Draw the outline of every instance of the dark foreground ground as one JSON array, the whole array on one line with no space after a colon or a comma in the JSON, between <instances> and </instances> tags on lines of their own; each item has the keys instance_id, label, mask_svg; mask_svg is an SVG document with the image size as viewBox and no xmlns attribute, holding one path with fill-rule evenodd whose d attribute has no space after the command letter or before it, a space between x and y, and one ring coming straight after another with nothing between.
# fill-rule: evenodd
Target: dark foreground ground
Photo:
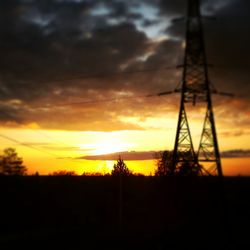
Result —
<instances>
[{"instance_id":1,"label":"dark foreground ground","mask_svg":"<svg viewBox=\"0 0 250 250\"><path fill-rule=\"evenodd\" d=\"M217 178L200 178L196 179L184 178L130 177L121 179L110 177L86 177L54 176L6 177L0 176L0 249L4 249L18 247L38 249L59 249L63 247L69 249L205 249L250 249L250 193L250 178L225 178L223 184Z\"/></svg>"}]
</instances>

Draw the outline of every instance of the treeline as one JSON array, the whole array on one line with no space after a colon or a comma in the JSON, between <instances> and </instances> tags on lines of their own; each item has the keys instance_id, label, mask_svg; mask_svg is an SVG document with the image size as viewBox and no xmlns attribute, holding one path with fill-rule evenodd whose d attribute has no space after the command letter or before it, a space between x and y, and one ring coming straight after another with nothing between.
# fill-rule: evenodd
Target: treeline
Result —
<instances>
[{"instance_id":1,"label":"treeline","mask_svg":"<svg viewBox=\"0 0 250 250\"><path fill-rule=\"evenodd\" d=\"M1 155L0 156L0 175L21 175L19 176L27 175L27 167L23 165L23 158L19 157L15 149L13 148L7 148L3 150L3 154ZM141 174L134 174L127 166L123 159L122 159L120 155L116 162L113 166L111 173L104 174L96 172L83 173L82 176L106 176L104 175L120 176L143 175ZM49 174L49 175L56 176L76 176L78 175L75 171L59 170ZM35 175L39 175L38 171L37 173L36 171Z\"/></svg>"},{"instance_id":2,"label":"treeline","mask_svg":"<svg viewBox=\"0 0 250 250\"><path fill-rule=\"evenodd\" d=\"M156 166L154 174L156 176L169 176L173 175L184 176L196 176L200 175L201 170L202 166L198 164L194 164L188 161L184 162L179 166L177 170L173 171L173 151L162 151L155 154L155 164ZM23 165L23 159L19 156L14 148L6 148L0 156L0 175L27 175L27 167ZM133 173L128 167L122 158L119 156L110 173L104 174L97 172L83 172L82 176L132 176L143 176L143 174L137 173ZM48 174L54 176L75 176L80 175L73 171L63 170L59 170ZM40 175L37 171L34 175Z\"/></svg>"}]
</instances>

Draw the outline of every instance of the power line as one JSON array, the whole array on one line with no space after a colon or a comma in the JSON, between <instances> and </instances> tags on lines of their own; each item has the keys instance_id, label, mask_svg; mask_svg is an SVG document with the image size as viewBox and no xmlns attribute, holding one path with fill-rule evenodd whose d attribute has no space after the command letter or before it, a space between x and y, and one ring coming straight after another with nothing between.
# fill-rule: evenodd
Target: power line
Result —
<instances>
[{"instance_id":1,"label":"power line","mask_svg":"<svg viewBox=\"0 0 250 250\"><path fill-rule=\"evenodd\" d=\"M85 101L75 102L62 103L55 106L66 106L71 105L88 104L93 104L100 103L111 102L119 100L134 99L141 98L145 98L150 96L145 95L143 96L135 96L119 97L106 99L98 100Z\"/></svg>"},{"instance_id":2,"label":"power line","mask_svg":"<svg viewBox=\"0 0 250 250\"><path fill-rule=\"evenodd\" d=\"M77 77L66 78L68 79L62 78L54 79L46 81L44 80L38 81L36 82L43 83L53 82L60 81L68 81L86 79L94 79L103 78L107 78L115 76L124 75L130 75L142 73L148 73L158 71L162 71L174 69L178 69L178 67L174 66L165 66L167 67L155 68L151 68L139 70L129 71L111 72L98 73L86 75L86 74L75 76ZM23 80L22 83L25 83Z\"/></svg>"},{"instance_id":3,"label":"power line","mask_svg":"<svg viewBox=\"0 0 250 250\"><path fill-rule=\"evenodd\" d=\"M76 102L69 102L61 103L53 105L48 105L38 106L35 108L44 108L59 107L84 104L95 104L100 103L111 102L120 100L135 99L142 98L157 97L171 94L178 93L180 92L179 85L179 83L174 90L170 91L166 91L150 94L134 96L124 96L112 98L97 100L82 101ZM214 88L212 92L213 94L222 95L230 97L234 97L235 95L228 93L218 91L213 87Z\"/></svg>"},{"instance_id":4,"label":"power line","mask_svg":"<svg viewBox=\"0 0 250 250\"><path fill-rule=\"evenodd\" d=\"M161 71L173 69L177 69L177 67L173 66L165 66L167 67L157 68L150 68L141 70L127 71L116 72L104 73L96 74L84 75L79 77L71 78L70 80L84 79L95 78L99 78L110 77L120 75L128 75L132 74L147 73L157 71Z\"/></svg>"},{"instance_id":5,"label":"power line","mask_svg":"<svg viewBox=\"0 0 250 250\"><path fill-rule=\"evenodd\" d=\"M173 91L167 91L151 94L142 95L134 96L130 96L111 98L107 99L95 100L85 101L73 102L69 102L61 103L53 105L49 105L39 106L35 108L45 108L58 107L74 105L85 104L95 104L100 103L111 102L121 100L131 99L144 98L148 98L166 95L173 94L180 91L175 90Z\"/></svg>"},{"instance_id":6,"label":"power line","mask_svg":"<svg viewBox=\"0 0 250 250\"><path fill-rule=\"evenodd\" d=\"M58 158L60 158L60 156L58 156L47 151L39 149L29 144L21 142L8 136L7 136L0 134L0 138L1 137L5 139L16 143L23 146L30 148L34 150L41 151L39 152L45 153L51 156Z\"/></svg>"},{"instance_id":7,"label":"power line","mask_svg":"<svg viewBox=\"0 0 250 250\"><path fill-rule=\"evenodd\" d=\"M32 131L38 133L36 134L43 135L41 136L51 139L49 140L55 144L61 145L62 144L68 147L70 147L73 145L66 144L60 141L57 141L55 140L50 136L43 132L37 131L36 129L32 129ZM3 113L8 116L8 113L6 111L2 110L1 109L1 113ZM25 124L21 122L19 122L20 125L24 125L25 127Z\"/></svg>"},{"instance_id":8,"label":"power line","mask_svg":"<svg viewBox=\"0 0 250 250\"><path fill-rule=\"evenodd\" d=\"M49 155L57 159L66 160L74 162L80 162L78 161L73 159L62 157L57 155L44 150L42 150L26 143L23 143L19 141L8 136L7 136L0 134L0 138L1 137L5 139L25 147L38 151Z\"/></svg>"}]
</instances>

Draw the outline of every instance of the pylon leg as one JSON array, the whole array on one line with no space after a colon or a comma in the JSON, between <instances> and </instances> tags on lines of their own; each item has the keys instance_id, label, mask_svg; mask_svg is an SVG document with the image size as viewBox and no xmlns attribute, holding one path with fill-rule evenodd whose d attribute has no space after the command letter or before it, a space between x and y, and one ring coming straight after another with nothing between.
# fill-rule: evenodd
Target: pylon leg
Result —
<instances>
[{"instance_id":1,"label":"pylon leg","mask_svg":"<svg viewBox=\"0 0 250 250\"><path fill-rule=\"evenodd\" d=\"M188 162L190 166L194 166L197 162L197 158L195 154L193 145L189 126L185 109L184 102L182 99L180 110L176 136L175 145L173 153L173 159L171 171L171 174L174 175L178 174L180 171L182 165Z\"/></svg>"},{"instance_id":2,"label":"pylon leg","mask_svg":"<svg viewBox=\"0 0 250 250\"><path fill-rule=\"evenodd\" d=\"M202 164L206 162L208 166L204 166L204 168L205 174L222 176L222 171L220 158L216 132L214 119L212 107L211 105L208 105L205 118L199 146L198 153L198 161Z\"/></svg>"}]
</instances>

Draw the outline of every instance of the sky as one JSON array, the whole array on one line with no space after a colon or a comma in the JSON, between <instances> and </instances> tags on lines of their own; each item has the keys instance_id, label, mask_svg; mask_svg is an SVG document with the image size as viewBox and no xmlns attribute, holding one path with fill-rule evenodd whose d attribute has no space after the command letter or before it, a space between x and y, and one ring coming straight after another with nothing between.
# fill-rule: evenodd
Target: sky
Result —
<instances>
[{"instance_id":1,"label":"sky","mask_svg":"<svg viewBox=\"0 0 250 250\"><path fill-rule=\"evenodd\" d=\"M175 66L182 64L184 52L185 23L172 20L186 15L186 0L30 0L2 0L0 4L0 136L1 149L13 146L23 159L31 174L37 171L42 174L48 174L54 171L65 169L79 173L88 172L99 172L106 173L111 170L115 156L108 160L103 155L118 152L126 152L127 165L135 172L149 174L154 172L154 151L172 149L174 144L180 100L179 94L145 97L161 92L174 90L181 82L182 71ZM250 78L249 69L250 65L249 0L202 0L202 9L206 49L208 60L210 81L217 90L236 94L234 98L213 96L215 119L224 173L230 175L249 175L250 150L250 93ZM190 125L195 147L197 147L204 117L203 108L199 106L189 112Z\"/></svg>"}]
</instances>

